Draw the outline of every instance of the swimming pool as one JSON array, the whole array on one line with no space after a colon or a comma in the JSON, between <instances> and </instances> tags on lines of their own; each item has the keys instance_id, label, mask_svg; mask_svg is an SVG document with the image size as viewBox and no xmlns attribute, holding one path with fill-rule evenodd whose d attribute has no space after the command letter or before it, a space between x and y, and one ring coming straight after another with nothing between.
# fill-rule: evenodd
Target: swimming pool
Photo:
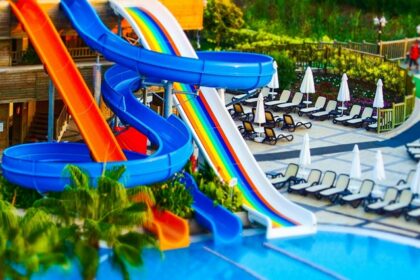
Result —
<instances>
[{"instance_id":1,"label":"swimming pool","mask_svg":"<svg viewBox=\"0 0 420 280\"><path fill-rule=\"evenodd\" d=\"M371 236L351 233L344 233L345 229L341 232L319 231L316 235L301 238L289 239L266 240L264 234L254 232L249 236L243 238L242 243L228 246L216 246L209 240L193 243L189 248L164 252L163 257L157 250L146 250L143 255L145 262L143 268L131 268L132 279L274 279L399 279L417 279L420 271L420 245L415 240L409 245L389 241L399 237L391 235L384 235L388 240ZM105 258L99 270L97 279L122 279L113 269L109 261ZM76 279L77 275L73 270L58 277L65 279Z\"/></svg>"}]
</instances>

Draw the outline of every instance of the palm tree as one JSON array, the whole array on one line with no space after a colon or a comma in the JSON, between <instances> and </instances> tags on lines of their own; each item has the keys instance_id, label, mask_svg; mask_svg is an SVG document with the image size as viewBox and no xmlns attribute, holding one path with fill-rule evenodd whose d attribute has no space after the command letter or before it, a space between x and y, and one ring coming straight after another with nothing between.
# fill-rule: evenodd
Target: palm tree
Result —
<instances>
[{"instance_id":1,"label":"palm tree","mask_svg":"<svg viewBox=\"0 0 420 280\"><path fill-rule=\"evenodd\" d=\"M108 247L112 248L111 260L120 271L125 279L129 279L127 264L138 265L142 263L141 254L141 249L150 245L157 248L156 240L150 235L139 233L137 229L152 218L148 205L143 202L131 202L126 189L118 180L125 170L124 166L116 167L106 171L103 176L98 179L97 188L90 185L88 174L76 166L70 165L66 169L70 176L70 185L57 197L46 197L35 203L35 207L41 207L56 217L62 229L61 233L70 245L72 254L78 259L81 268L81 272L84 279L94 279L99 263L99 250L101 242L105 242ZM130 191L131 196L143 193L143 188L139 187Z\"/></svg>"},{"instance_id":2,"label":"palm tree","mask_svg":"<svg viewBox=\"0 0 420 280\"><path fill-rule=\"evenodd\" d=\"M29 208L21 219L16 213L16 209L12 205L7 202L0 200L0 223L2 226L0 229L0 279L10 278L13 279L30 279L35 272L45 271L53 265L67 263L67 259L63 251L62 242L60 238L58 230L50 215L39 209Z\"/></svg>"}]
</instances>

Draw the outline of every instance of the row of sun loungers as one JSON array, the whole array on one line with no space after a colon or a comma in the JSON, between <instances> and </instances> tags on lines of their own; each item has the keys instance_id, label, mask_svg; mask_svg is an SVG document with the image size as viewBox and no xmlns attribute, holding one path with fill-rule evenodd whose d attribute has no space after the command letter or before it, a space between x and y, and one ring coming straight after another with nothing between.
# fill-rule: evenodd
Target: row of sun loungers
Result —
<instances>
[{"instance_id":1,"label":"row of sun loungers","mask_svg":"<svg viewBox=\"0 0 420 280\"><path fill-rule=\"evenodd\" d=\"M290 132L294 132L298 128L302 126L308 129L312 127L312 122L303 122L299 121L295 122L292 116L288 114L284 114L282 119L278 116L273 116L272 112L266 110L266 122L263 126L263 133L262 133L257 132L253 125L252 121L248 120L245 117L242 121L242 125L237 127L245 139L251 140L255 140L259 138L263 134L264 138L259 142L266 143L272 145L276 144L278 140L284 139L288 141L292 141L294 139L293 135L283 133L277 134L273 128L280 127L281 130L287 130ZM252 112L248 117L248 119L253 119Z\"/></svg>"},{"instance_id":2,"label":"row of sun loungers","mask_svg":"<svg viewBox=\"0 0 420 280\"><path fill-rule=\"evenodd\" d=\"M410 171L406 180L401 180L397 185L398 187L388 187L385 192L383 198L373 198L372 194L375 184L372 180L366 179L361 182L358 192L354 193L350 192L348 188L350 181L349 175L345 174L341 174L337 175L334 171L327 171L323 174L319 169L312 169L309 173L306 179L296 177L300 167L296 164L290 163L287 167L284 173L268 172L267 176L276 189L280 189L287 187L287 192L295 192L304 195L312 195L319 199L329 199L331 202L341 204L348 204L355 208L363 204L366 212L374 212L380 214L384 214L398 216L404 213L406 220L414 219L420 222L420 208L413 209L412 202L414 196L409 187L400 187L404 184L409 185L415 171Z\"/></svg>"},{"instance_id":3,"label":"row of sun loungers","mask_svg":"<svg viewBox=\"0 0 420 280\"><path fill-rule=\"evenodd\" d=\"M329 100L328 103L326 98L322 96L318 96L313 106L303 107L303 94L297 91L293 96L292 100L288 102L291 94L290 90L283 90L278 99L265 102L265 108L275 111L282 110L289 112L297 108L299 116L307 115L310 119L324 120L333 117L333 122L358 127L362 127L365 123L367 129L371 129L373 130L377 128L376 119L373 118L373 107L365 107L362 112L362 107L356 104L352 106L348 114L342 115L337 110L337 101L333 100ZM244 104L251 105L256 104L258 97L254 97L243 101ZM262 90L266 101L268 98L268 87ZM267 93L264 94L265 89ZM239 111L234 108L236 112Z\"/></svg>"}]
</instances>

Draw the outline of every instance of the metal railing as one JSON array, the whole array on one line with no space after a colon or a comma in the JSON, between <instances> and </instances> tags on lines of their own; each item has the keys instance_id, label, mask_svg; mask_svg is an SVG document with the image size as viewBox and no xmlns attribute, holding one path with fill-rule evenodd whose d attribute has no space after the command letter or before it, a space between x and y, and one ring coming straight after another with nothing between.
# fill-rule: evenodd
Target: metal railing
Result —
<instances>
[{"instance_id":1,"label":"metal railing","mask_svg":"<svg viewBox=\"0 0 420 280\"><path fill-rule=\"evenodd\" d=\"M63 127L68 121L69 120L69 116L66 104L62 109L58 117L55 122L55 138L58 142L60 140L59 138Z\"/></svg>"},{"instance_id":2,"label":"metal railing","mask_svg":"<svg viewBox=\"0 0 420 280\"><path fill-rule=\"evenodd\" d=\"M405 96L404 102L398 103L393 104L392 108L386 109L379 109L378 113L377 124L378 122L377 128L377 132L379 133L392 130L397 126L401 124L410 117L414 110L415 100L415 92L409 96Z\"/></svg>"},{"instance_id":3,"label":"metal railing","mask_svg":"<svg viewBox=\"0 0 420 280\"><path fill-rule=\"evenodd\" d=\"M379 43L380 47L380 54L384 56L388 59L390 60L394 60L405 59L406 55L409 50L411 46L416 40L420 40L420 36L416 38L406 38L401 40L387 41L382 41Z\"/></svg>"}]
</instances>

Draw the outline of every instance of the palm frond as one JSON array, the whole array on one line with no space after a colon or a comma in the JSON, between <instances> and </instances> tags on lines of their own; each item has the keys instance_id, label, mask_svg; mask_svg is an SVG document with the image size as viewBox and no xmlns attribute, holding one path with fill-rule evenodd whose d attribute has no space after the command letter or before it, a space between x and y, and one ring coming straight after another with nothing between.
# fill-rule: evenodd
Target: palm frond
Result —
<instances>
[{"instance_id":1,"label":"palm frond","mask_svg":"<svg viewBox=\"0 0 420 280\"><path fill-rule=\"evenodd\" d=\"M43 237L47 237L51 243L53 242L52 238L52 234L58 234L57 229L53 221L51 216L41 209L39 208L29 208L26 212L20 223L20 228L23 234L28 242L35 242L38 238ZM43 248L47 250L49 248Z\"/></svg>"},{"instance_id":2,"label":"palm frond","mask_svg":"<svg viewBox=\"0 0 420 280\"><path fill-rule=\"evenodd\" d=\"M12 229L16 229L18 226L18 218L16 214L15 213L15 208L10 204L2 200L0 200L0 222L1 228L7 232L8 231Z\"/></svg>"},{"instance_id":3,"label":"palm frond","mask_svg":"<svg viewBox=\"0 0 420 280\"><path fill-rule=\"evenodd\" d=\"M105 172L104 176L116 181L117 181L121 178L123 174L126 170L126 166L125 165L121 165L119 166L115 166L110 169L107 169Z\"/></svg>"},{"instance_id":4,"label":"palm frond","mask_svg":"<svg viewBox=\"0 0 420 280\"><path fill-rule=\"evenodd\" d=\"M153 219L151 212L150 213L149 208L145 203L141 202L139 203L134 203L128 207L116 210L108 213L103 219L103 221L120 226L127 227L134 227L145 224L147 222Z\"/></svg>"},{"instance_id":5,"label":"palm frond","mask_svg":"<svg viewBox=\"0 0 420 280\"><path fill-rule=\"evenodd\" d=\"M156 239L153 235L147 234L143 234L136 232L132 232L132 231L118 237L119 242L124 244L128 244L138 249L139 250L148 247L158 248L158 243Z\"/></svg>"},{"instance_id":6,"label":"palm frond","mask_svg":"<svg viewBox=\"0 0 420 280\"><path fill-rule=\"evenodd\" d=\"M83 171L80 167L73 165L70 164L65 167L64 172L68 172L68 174L70 178L70 188L81 189L87 189L90 187L89 184L89 176L86 171Z\"/></svg>"},{"instance_id":7,"label":"palm frond","mask_svg":"<svg viewBox=\"0 0 420 280\"><path fill-rule=\"evenodd\" d=\"M97 248L91 246L87 243L83 241L79 241L75 247L75 254L77 258L79 263L82 276L85 279L95 279L96 274L99 264L99 254Z\"/></svg>"},{"instance_id":8,"label":"palm frond","mask_svg":"<svg viewBox=\"0 0 420 280\"><path fill-rule=\"evenodd\" d=\"M46 197L43 198L38 200L34 203L33 207L42 209L44 211L53 215L66 224L70 223L70 217L66 207L64 201L56 198Z\"/></svg>"}]
</instances>

